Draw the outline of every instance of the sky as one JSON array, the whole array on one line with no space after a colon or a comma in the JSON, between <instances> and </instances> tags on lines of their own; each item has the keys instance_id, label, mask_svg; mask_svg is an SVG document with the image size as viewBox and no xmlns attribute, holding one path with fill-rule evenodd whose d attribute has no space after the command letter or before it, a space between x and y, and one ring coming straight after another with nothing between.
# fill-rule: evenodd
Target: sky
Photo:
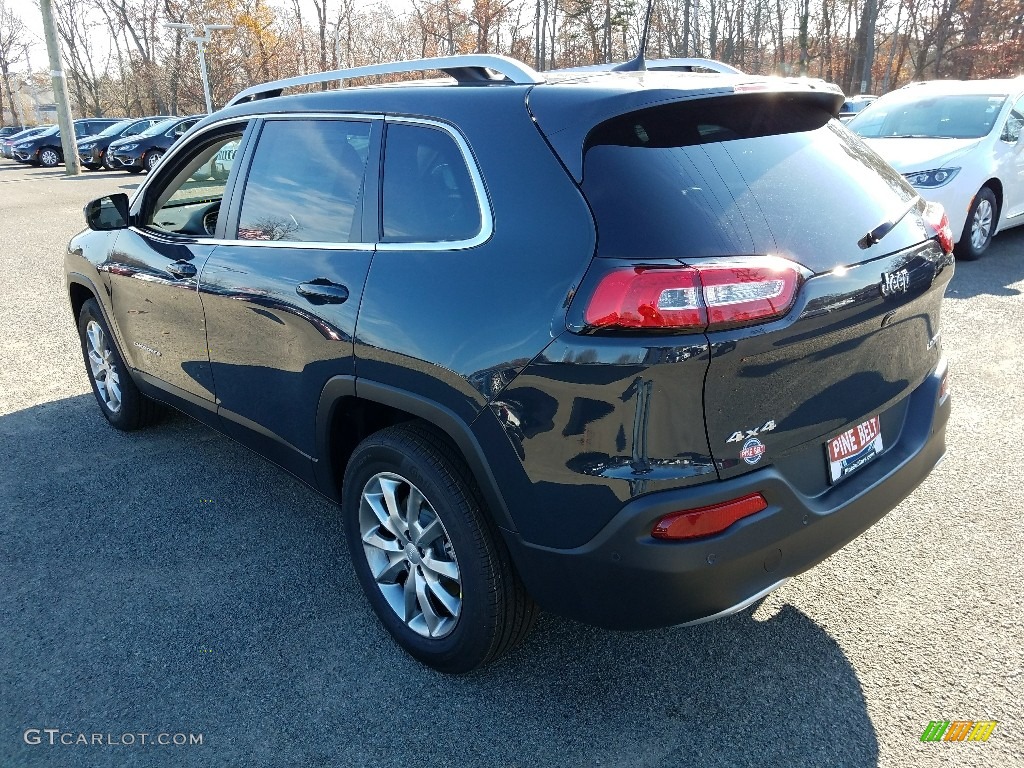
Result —
<instances>
[{"instance_id":1,"label":"sky","mask_svg":"<svg viewBox=\"0 0 1024 768\"><path fill-rule=\"evenodd\" d=\"M36 0L0 0L3 5L20 17L27 27L27 37L30 43L29 55L33 71L48 71L49 67L44 38L41 14ZM312 4L310 0L303 0L303 14L309 13L309 18L313 18ZM389 4L393 7L400 8L406 5L406 0L391 0ZM356 6L376 4L376 0L356 0ZM25 61L15 64L14 71L24 72L26 68ZM271 4L283 5L285 0L271 0ZM336 7L336 3L330 3Z\"/></svg>"},{"instance_id":2,"label":"sky","mask_svg":"<svg viewBox=\"0 0 1024 768\"><path fill-rule=\"evenodd\" d=\"M29 55L33 70L49 69L40 10L33 0L2 0L4 6L20 18L26 26L27 30L26 36L30 42ZM22 71L26 69L24 60L15 66L15 71Z\"/></svg>"}]
</instances>

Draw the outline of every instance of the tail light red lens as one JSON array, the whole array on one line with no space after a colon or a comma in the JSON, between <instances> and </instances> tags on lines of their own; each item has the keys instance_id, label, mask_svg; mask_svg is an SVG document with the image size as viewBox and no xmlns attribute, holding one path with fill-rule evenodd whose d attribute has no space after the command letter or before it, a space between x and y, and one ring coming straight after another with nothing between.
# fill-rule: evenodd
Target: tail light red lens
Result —
<instances>
[{"instance_id":1,"label":"tail light red lens","mask_svg":"<svg viewBox=\"0 0 1024 768\"><path fill-rule=\"evenodd\" d=\"M924 217L927 223L934 229L941 247L946 254L952 253L954 246L953 234L950 225L948 217L942 205L938 203L932 202L925 207Z\"/></svg>"},{"instance_id":2,"label":"tail light red lens","mask_svg":"<svg viewBox=\"0 0 1024 768\"><path fill-rule=\"evenodd\" d=\"M706 325L706 316L700 302L700 281L696 270L690 268L668 269L631 268L613 271L600 281L586 309L585 320L590 326L632 328L663 328L700 327Z\"/></svg>"},{"instance_id":3,"label":"tail light red lens","mask_svg":"<svg viewBox=\"0 0 1024 768\"><path fill-rule=\"evenodd\" d=\"M585 322L592 328L691 330L709 330L741 324L763 322L783 316L791 308L802 280L799 266L780 258L767 257L756 259L739 259L725 263L672 268L627 267L611 271L601 279L587 305L584 315Z\"/></svg>"},{"instance_id":4,"label":"tail light red lens","mask_svg":"<svg viewBox=\"0 0 1024 768\"><path fill-rule=\"evenodd\" d=\"M682 540L703 537L722 532L739 520L757 513L767 508L768 504L760 492L715 505L672 513L661 518L655 525L652 531L652 537L664 540Z\"/></svg>"}]
</instances>

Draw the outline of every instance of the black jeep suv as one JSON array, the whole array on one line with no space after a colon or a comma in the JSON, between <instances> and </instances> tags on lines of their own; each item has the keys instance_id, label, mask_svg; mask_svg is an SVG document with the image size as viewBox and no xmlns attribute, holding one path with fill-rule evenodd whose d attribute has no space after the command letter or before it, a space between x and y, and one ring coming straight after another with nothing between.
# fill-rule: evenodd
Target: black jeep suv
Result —
<instances>
[{"instance_id":1,"label":"black jeep suv","mask_svg":"<svg viewBox=\"0 0 1024 768\"><path fill-rule=\"evenodd\" d=\"M843 96L821 84L728 74L600 71L538 73L509 58L475 55L361 68L255 86L188 131L129 201L123 193L95 201L85 209L89 228L72 240L66 262L70 302L101 413L119 430L141 428L164 402L245 443L340 504L353 564L372 607L397 641L416 658L446 672L464 672L496 659L526 636L538 606L603 627L637 629L703 621L740 610L848 543L908 495L942 458L949 407L939 308L954 267L946 218L835 119ZM454 79L283 95L290 86L371 75L440 69ZM227 179L211 178L209 161L225 149L236 153Z\"/></svg>"}]
</instances>

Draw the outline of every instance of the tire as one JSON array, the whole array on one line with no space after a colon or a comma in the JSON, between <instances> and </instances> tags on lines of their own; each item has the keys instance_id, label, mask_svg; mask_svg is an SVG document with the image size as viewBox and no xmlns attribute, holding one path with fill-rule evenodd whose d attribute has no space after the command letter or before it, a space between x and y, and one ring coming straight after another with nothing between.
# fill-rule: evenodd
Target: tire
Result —
<instances>
[{"instance_id":1,"label":"tire","mask_svg":"<svg viewBox=\"0 0 1024 768\"><path fill-rule=\"evenodd\" d=\"M104 166L90 163L89 164L83 163L82 166L89 171L93 171L102 170Z\"/></svg>"},{"instance_id":2,"label":"tire","mask_svg":"<svg viewBox=\"0 0 1024 768\"><path fill-rule=\"evenodd\" d=\"M506 547L494 525L488 520L469 470L446 440L418 422L388 427L364 439L353 452L344 475L342 513L353 566L370 605L396 642L417 660L443 673L465 673L491 663L521 643L534 624L537 609L515 573ZM410 525L410 499L416 499L414 525Z\"/></svg>"},{"instance_id":3,"label":"tire","mask_svg":"<svg viewBox=\"0 0 1024 768\"><path fill-rule=\"evenodd\" d=\"M55 167L61 162L59 151L51 147L43 147L39 153L39 166L50 168Z\"/></svg>"},{"instance_id":4,"label":"tire","mask_svg":"<svg viewBox=\"0 0 1024 768\"><path fill-rule=\"evenodd\" d=\"M114 165L110 159L108 152L103 152L102 167L107 170L116 170L117 166Z\"/></svg>"},{"instance_id":5,"label":"tire","mask_svg":"<svg viewBox=\"0 0 1024 768\"><path fill-rule=\"evenodd\" d=\"M90 298L83 305L79 314L78 327L85 366L94 394L107 421L116 428L123 431L131 431L148 425L156 421L161 413L159 405L141 393L133 381L114 342L95 300Z\"/></svg>"},{"instance_id":6,"label":"tire","mask_svg":"<svg viewBox=\"0 0 1024 768\"><path fill-rule=\"evenodd\" d=\"M152 171L160 160L163 153L158 151L153 151L147 154L146 154L143 160L143 164L147 173L152 172Z\"/></svg>"},{"instance_id":7,"label":"tire","mask_svg":"<svg viewBox=\"0 0 1024 768\"><path fill-rule=\"evenodd\" d=\"M130 173L137 174L141 173L143 169L140 167L128 166L123 169Z\"/></svg>"},{"instance_id":8,"label":"tire","mask_svg":"<svg viewBox=\"0 0 1024 768\"><path fill-rule=\"evenodd\" d=\"M991 241L998 218L998 204L994 194L990 188L984 186L976 195L971 206L963 231L955 249L956 256L963 260L975 260L981 257L987 249Z\"/></svg>"}]
</instances>

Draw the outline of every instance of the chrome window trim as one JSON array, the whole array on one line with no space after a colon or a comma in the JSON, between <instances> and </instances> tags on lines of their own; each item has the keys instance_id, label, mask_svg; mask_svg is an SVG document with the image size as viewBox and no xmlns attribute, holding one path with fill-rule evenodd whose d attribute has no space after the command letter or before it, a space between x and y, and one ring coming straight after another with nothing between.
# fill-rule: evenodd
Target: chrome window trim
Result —
<instances>
[{"instance_id":1,"label":"chrome window trim","mask_svg":"<svg viewBox=\"0 0 1024 768\"><path fill-rule=\"evenodd\" d=\"M470 238L456 241L434 241L393 243L381 242L375 243L378 251L449 251L464 250L476 247L486 242L492 237L494 225L492 210L484 181L472 150L462 134L449 124L436 119L387 115L386 122L420 125L442 130L454 139L462 155L474 187L480 218L480 227L476 235ZM381 217L386 203L382 192L381 197ZM383 192L383 171L381 177L381 188ZM384 149L386 155L386 139Z\"/></svg>"},{"instance_id":2,"label":"chrome window trim","mask_svg":"<svg viewBox=\"0 0 1024 768\"><path fill-rule=\"evenodd\" d=\"M195 136L215 130L227 123L246 123L253 121L308 119L365 121L380 121L418 125L442 130L456 142L472 180L480 214L480 230L472 238L456 241L436 241L389 243L370 241L355 243L337 243L318 241L272 241L206 238L195 236L181 237L135 226L129 227L132 231L169 243L191 242L219 246L243 244L247 247L296 248L347 251L451 251L466 250L483 244L493 236L494 218L489 196L474 153L463 135L450 124L437 119L367 113L298 112L243 115L225 117L202 127ZM153 177L147 176L131 202L130 215L137 215ZM162 165L193 143L193 136L188 136L189 140L172 147L162 161Z\"/></svg>"}]
</instances>

